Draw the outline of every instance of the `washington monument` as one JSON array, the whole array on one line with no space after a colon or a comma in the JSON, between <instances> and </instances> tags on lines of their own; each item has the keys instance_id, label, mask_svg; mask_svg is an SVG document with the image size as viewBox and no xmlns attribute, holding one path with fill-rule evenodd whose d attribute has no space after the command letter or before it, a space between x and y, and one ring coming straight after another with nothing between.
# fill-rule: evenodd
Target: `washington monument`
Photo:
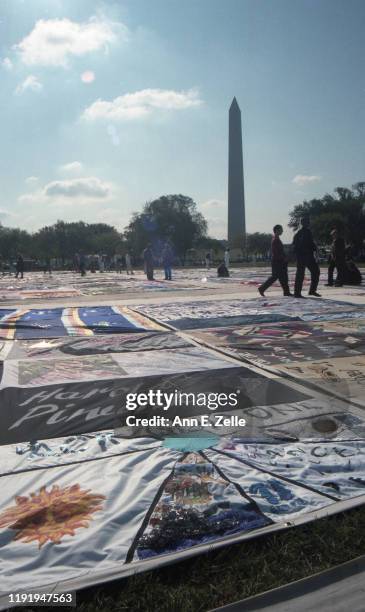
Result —
<instances>
[{"instance_id":1,"label":"washington monument","mask_svg":"<svg viewBox=\"0 0 365 612\"><path fill-rule=\"evenodd\" d=\"M229 161L228 184L228 243L232 248L239 238L243 244L246 230L245 215L244 180L243 171L242 137L241 116L241 112L235 96L229 110Z\"/></svg>"}]
</instances>

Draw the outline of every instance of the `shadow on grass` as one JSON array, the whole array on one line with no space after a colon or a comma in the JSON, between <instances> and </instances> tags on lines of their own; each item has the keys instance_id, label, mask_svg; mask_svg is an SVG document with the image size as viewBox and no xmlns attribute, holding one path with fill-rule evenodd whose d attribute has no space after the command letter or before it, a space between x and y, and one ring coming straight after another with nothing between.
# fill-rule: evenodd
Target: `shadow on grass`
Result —
<instances>
[{"instance_id":1,"label":"shadow on grass","mask_svg":"<svg viewBox=\"0 0 365 612\"><path fill-rule=\"evenodd\" d=\"M102 586L85 589L77 594L77 609L84 612L105 611L154 612L203 612L310 575L342 563L365 553L365 506L285 531L227 547L157 570L112 582Z\"/></svg>"}]
</instances>

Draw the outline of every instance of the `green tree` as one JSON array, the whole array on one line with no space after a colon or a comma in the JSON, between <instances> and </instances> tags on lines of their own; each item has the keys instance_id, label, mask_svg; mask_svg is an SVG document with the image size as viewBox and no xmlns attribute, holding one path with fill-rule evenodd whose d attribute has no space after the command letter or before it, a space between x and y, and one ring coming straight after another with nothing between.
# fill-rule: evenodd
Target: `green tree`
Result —
<instances>
[{"instance_id":1,"label":"green tree","mask_svg":"<svg viewBox=\"0 0 365 612\"><path fill-rule=\"evenodd\" d=\"M205 236L200 238L195 241L194 246L197 249L202 249L207 251L212 251L217 256L225 251L225 247L222 240L216 239Z\"/></svg>"},{"instance_id":2,"label":"green tree","mask_svg":"<svg viewBox=\"0 0 365 612\"><path fill-rule=\"evenodd\" d=\"M142 213L135 213L125 231L125 239L128 247L138 254L146 247L147 243L151 242L156 250L160 250L162 244L168 237L174 246L176 254L184 261L186 253L191 248L201 239L206 236L207 228L207 223L202 214L197 211L196 203L189 197L182 195L166 195L145 204Z\"/></svg>"},{"instance_id":3,"label":"green tree","mask_svg":"<svg viewBox=\"0 0 365 612\"><path fill-rule=\"evenodd\" d=\"M16 258L17 253L21 253L25 257L33 257L32 249L33 251L32 236L26 230L22 230L18 228L7 228L0 225L0 254L3 259L7 260Z\"/></svg>"},{"instance_id":4,"label":"green tree","mask_svg":"<svg viewBox=\"0 0 365 612\"><path fill-rule=\"evenodd\" d=\"M104 224L93 224L89 226L91 233L89 245L90 245L89 251L92 252L104 254L111 256L118 252L121 252L123 248L123 237L114 227Z\"/></svg>"},{"instance_id":5,"label":"green tree","mask_svg":"<svg viewBox=\"0 0 365 612\"><path fill-rule=\"evenodd\" d=\"M339 187L334 190L334 195L326 194L321 198L303 202L302 204L296 205L290 213L289 220L289 227L296 229L300 226L300 218L305 215L309 215L311 220L311 226L315 240L321 244L329 244L331 241L330 233L332 229L337 228L342 229L347 240L352 242L359 248L361 247L365 238L365 182L359 182L352 186L351 190L347 188Z\"/></svg>"},{"instance_id":6,"label":"green tree","mask_svg":"<svg viewBox=\"0 0 365 612\"><path fill-rule=\"evenodd\" d=\"M254 233L246 235L246 247L248 255L261 256L265 257L270 249L272 238L272 234L256 232Z\"/></svg>"},{"instance_id":7,"label":"green tree","mask_svg":"<svg viewBox=\"0 0 365 612\"><path fill-rule=\"evenodd\" d=\"M54 226L45 226L34 234L33 235L34 250L37 257L41 259L48 257L53 258L58 256L57 246L55 239L55 233Z\"/></svg>"},{"instance_id":8,"label":"green tree","mask_svg":"<svg viewBox=\"0 0 365 612\"><path fill-rule=\"evenodd\" d=\"M48 257L60 259L64 265L66 260L70 260L76 252L82 251L87 254L100 253L108 255L112 255L118 250L120 250L123 238L121 234L112 226L100 223L96 224L88 224L82 221L68 223L60 220L52 226L45 226L33 235L34 247L38 257L43 258Z\"/></svg>"}]
</instances>

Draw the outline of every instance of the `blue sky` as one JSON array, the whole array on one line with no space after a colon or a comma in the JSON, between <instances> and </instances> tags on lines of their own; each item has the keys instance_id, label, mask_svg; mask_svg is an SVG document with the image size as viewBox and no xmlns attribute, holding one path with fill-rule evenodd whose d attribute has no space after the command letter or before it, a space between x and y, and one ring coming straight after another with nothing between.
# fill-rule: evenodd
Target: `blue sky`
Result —
<instances>
[{"instance_id":1,"label":"blue sky","mask_svg":"<svg viewBox=\"0 0 365 612\"><path fill-rule=\"evenodd\" d=\"M288 212L296 203L331 192L335 186L349 186L365 178L365 81L363 65L365 54L365 4L363 0L29 0L0 0L0 219L3 224L35 230L58 219L111 223L123 230L132 212L141 210L143 203L164 194L183 193L193 198L209 222L210 234L219 238L226 236L228 111L232 98L236 96L242 111L247 231L269 231L274 223L288 224Z\"/></svg>"}]
</instances>

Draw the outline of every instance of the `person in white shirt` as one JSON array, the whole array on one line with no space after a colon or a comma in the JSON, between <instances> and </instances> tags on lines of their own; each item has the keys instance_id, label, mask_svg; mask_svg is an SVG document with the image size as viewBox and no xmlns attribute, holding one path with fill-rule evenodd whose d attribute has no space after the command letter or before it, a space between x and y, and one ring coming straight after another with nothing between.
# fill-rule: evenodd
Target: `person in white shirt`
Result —
<instances>
[{"instance_id":1,"label":"person in white shirt","mask_svg":"<svg viewBox=\"0 0 365 612\"><path fill-rule=\"evenodd\" d=\"M125 260L126 266L127 275L131 274L132 276L134 273L132 267L132 263L131 256L129 252L127 252L125 256Z\"/></svg>"},{"instance_id":2,"label":"person in white shirt","mask_svg":"<svg viewBox=\"0 0 365 612\"><path fill-rule=\"evenodd\" d=\"M105 265L104 260L102 255L100 255L98 256L99 272L102 273L105 271Z\"/></svg>"},{"instance_id":3,"label":"person in white shirt","mask_svg":"<svg viewBox=\"0 0 365 612\"><path fill-rule=\"evenodd\" d=\"M230 251L228 247L227 247L224 254L224 260L226 268L229 269L230 261Z\"/></svg>"}]
</instances>

